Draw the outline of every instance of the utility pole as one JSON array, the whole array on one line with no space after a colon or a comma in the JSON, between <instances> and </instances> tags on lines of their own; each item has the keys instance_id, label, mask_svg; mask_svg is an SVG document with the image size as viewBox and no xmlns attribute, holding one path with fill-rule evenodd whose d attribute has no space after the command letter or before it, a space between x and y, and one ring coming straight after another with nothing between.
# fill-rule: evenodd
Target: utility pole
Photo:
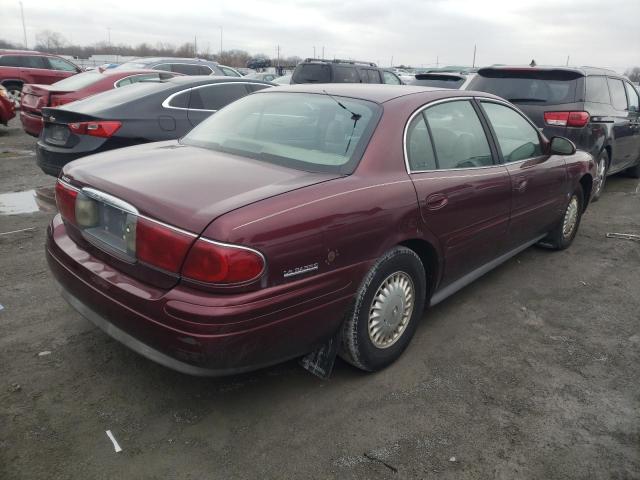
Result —
<instances>
[{"instance_id":1,"label":"utility pole","mask_svg":"<svg viewBox=\"0 0 640 480\"><path fill-rule=\"evenodd\" d=\"M436 62L436 66L439 67L439 56L437 56Z\"/></svg>"},{"instance_id":2,"label":"utility pole","mask_svg":"<svg viewBox=\"0 0 640 480\"><path fill-rule=\"evenodd\" d=\"M326 58L325 57L325 48L326 47L322 46L322 59Z\"/></svg>"},{"instance_id":3,"label":"utility pole","mask_svg":"<svg viewBox=\"0 0 640 480\"><path fill-rule=\"evenodd\" d=\"M569 64L570 57L568 54L566 62L566 66L570 65Z\"/></svg>"},{"instance_id":4,"label":"utility pole","mask_svg":"<svg viewBox=\"0 0 640 480\"><path fill-rule=\"evenodd\" d=\"M197 36L194 36L194 58L197 58Z\"/></svg>"},{"instance_id":5,"label":"utility pole","mask_svg":"<svg viewBox=\"0 0 640 480\"><path fill-rule=\"evenodd\" d=\"M475 68L476 56L476 47L477 47L474 43L474 48L473 59L472 68Z\"/></svg>"},{"instance_id":6,"label":"utility pole","mask_svg":"<svg viewBox=\"0 0 640 480\"><path fill-rule=\"evenodd\" d=\"M18 3L20 4L22 23L23 29L24 41L25 49L29 48L28 47L27 42L27 37L25 21L24 15L23 2L21 1Z\"/></svg>"},{"instance_id":7,"label":"utility pole","mask_svg":"<svg viewBox=\"0 0 640 480\"><path fill-rule=\"evenodd\" d=\"M223 48L223 28L224 27L220 26L220 56L222 56Z\"/></svg>"},{"instance_id":8,"label":"utility pole","mask_svg":"<svg viewBox=\"0 0 640 480\"><path fill-rule=\"evenodd\" d=\"M107 42L109 47L111 47L111 38L110 33L111 27L107 27Z\"/></svg>"},{"instance_id":9,"label":"utility pole","mask_svg":"<svg viewBox=\"0 0 640 480\"><path fill-rule=\"evenodd\" d=\"M393 66L393 58L394 58L392 54L390 64L391 69Z\"/></svg>"},{"instance_id":10,"label":"utility pole","mask_svg":"<svg viewBox=\"0 0 640 480\"><path fill-rule=\"evenodd\" d=\"M316 48L317 47L313 46L313 57L315 60L316 56Z\"/></svg>"}]
</instances>

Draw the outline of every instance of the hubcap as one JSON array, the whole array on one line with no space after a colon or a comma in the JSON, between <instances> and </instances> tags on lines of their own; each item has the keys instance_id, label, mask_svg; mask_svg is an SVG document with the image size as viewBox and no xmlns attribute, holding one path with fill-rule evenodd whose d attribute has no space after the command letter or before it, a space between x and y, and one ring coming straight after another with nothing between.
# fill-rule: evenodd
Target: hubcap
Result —
<instances>
[{"instance_id":1,"label":"hubcap","mask_svg":"<svg viewBox=\"0 0 640 480\"><path fill-rule=\"evenodd\" d=\"M370 307L368 325L369 338L376 347L382 349L390 347L401 337L409 322L414 308L414 285L409 275L399 271L388 276L382 283L375 294Z\"/></svg>"},{"instance_id":2,"label":"hubcap","mask_svg":"<svg viewBox=\"0 0 640 480\"><path fill-rule=\"evenodd\" d=\"M596 183L595 187L595 191L594 195L597 196L600 192L604 183L605 176L606 172L606 162L604 158L601 158L598 164L596 175L595 183Z\"/></svg>"},{"instance_id":3,"label":"hubcap","mask_svg":"<svg viewBox=\"0 0 640 480\"><path fill-rule=\"evenodd\" d=\"M18 89L11 89L9 90L8 91L9 96L13 101L15 106L18 107L20 106L22 92Z\"/></svg>"},{"instance_id":4,"label":"hubcap","mask_svg":"<svg viewBox=\"0 0 640 480\"><path fill-rule=\"evenodd\" d=\"M563 238L570 238L577 224L579 205L577 197L574 195L571 199L565 213L563 224Z\"/></svg>"}]
</instances>

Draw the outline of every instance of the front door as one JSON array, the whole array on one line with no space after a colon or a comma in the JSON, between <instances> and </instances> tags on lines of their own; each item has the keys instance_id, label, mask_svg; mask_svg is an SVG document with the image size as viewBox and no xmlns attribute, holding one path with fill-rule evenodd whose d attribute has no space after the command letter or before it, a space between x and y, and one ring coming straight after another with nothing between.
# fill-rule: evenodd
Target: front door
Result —
<instances>
[{"instance_id":1,"label":"front door","mask_svg":"<svg viewBox=\"0 0 640 480\"><path fill-rule=\"evenodd\" d=\"M407 131L406 144L408 169L417 193L423 227L437 237L444 256L444 271L441 281L442 288L497 257L507 233L511 200L511 182L506 168L496 162L487 139L487 134L470 99L445 101L428 107L413 117Z\"/></svg>"},{"instance_id":2,"label":"front door","mask_svg":"<svg viewBox=\"0 0 640 480\"><path fill-rule=\"evenodd\" d=\"M512 195L511 216L508 239L506 249L511 250L519 247L549 232L559 221L568 200L567 183L565 161L562 156L548 155L544 154L544 145L535 126L519 112L507 105L489 100L482 100L480 103L497 141L501 160L508 170L511 180Z\"/></svg>"},{"instance_id":3,"label":"front door","mask_svg":"<svg viewBox=\"0 0 640 480\"><path fill-rule=\"evenodd\" d=\"M610 92L612 105L614 112L612 116L614 121L613 127L614 145L613 143L611 164L609 169L611 173L619 171L635 163L638 155L635 132L635 122L637 119L637 115L629 111L629 106L627 98L627 94L623 80L616 78L608 77L608 84Z\"/></svg>"}]
</instances>

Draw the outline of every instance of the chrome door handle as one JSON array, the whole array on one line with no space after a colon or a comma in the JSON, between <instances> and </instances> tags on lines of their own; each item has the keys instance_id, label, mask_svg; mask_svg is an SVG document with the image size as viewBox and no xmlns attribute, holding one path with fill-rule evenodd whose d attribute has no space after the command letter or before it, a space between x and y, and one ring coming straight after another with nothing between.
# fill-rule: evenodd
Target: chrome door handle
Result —
<instances>
[{"instance_id":1,"label":"chrome door handle","mask_svg":"<svg viewBox=\"0 0 640 480\"><path fill-rule=\"evenodd\" d=\"M514 188L514 190L521 193L525 191L528 183L528 180L524 179L517 181L516 185Z\"/></svg>"},{"instance_id":2,"label":"chrome door handle","mask_svg":"<svg viewBox=\"0 0 640 480\"><path fill-rule=\"evenodd\" d=\"M437 193L431 195L427 197L426 201L426 205L427 209L432 210L438 210L444 207L448 204L448 198L445 194Z\"/></svg>"}]
</instances>

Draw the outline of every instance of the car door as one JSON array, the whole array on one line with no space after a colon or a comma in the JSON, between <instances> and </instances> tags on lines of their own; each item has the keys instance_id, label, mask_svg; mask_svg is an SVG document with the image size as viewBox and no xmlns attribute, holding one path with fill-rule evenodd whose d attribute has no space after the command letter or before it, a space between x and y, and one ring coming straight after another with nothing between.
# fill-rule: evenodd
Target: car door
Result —
<instances>
[{"instance_id":1,"label":"car door","mask_svg":"<svg viewBox=\"0 0 640 480\"><path fill-rule=\"evenodd\" d=\"M506 168L497 162L497 156L487 137L487 132L471 99L451 99L430 105L414 114L405 132L405 152L408 171L416 189L423 227L437 237L444 256L444 271L440 285L445 286L495 259L507 234L511 199L511 181Z\"/></svg>"},{"instance_id":2,"label":"car door","mask_svg":"<svg viewBox=\"0 0 640 480\"><path fill-rule=\"evenodd\" d=\"M232 102L246 95L251 92L247 89L247 83L234 82L232 83L217 83L203 86L192 89L189 105L188 118L192 126L195 126L215 112Z\"/></svg>"},{"instance_id":3,"label":"car door","mask_svg":"<svg viewBox=\"0 0 640 480\"><path fill-rule=\"evenodd\" d=\"M512 196L509 232L505 250L512 250L531 242L546 234L559 220L568 199L566 189L567 181L565 157L545 154L546 141L542 139L538 130L526 117L510 105L496 100L484 99L479 102L494 135L502 163L506 166L511 178Z\"/></svg>"},{"instance_id":4,"label":"car door","mask_svg":"<svg viewBox=\"0 0 640 480\"><path fill-rule=\"evenodd\" d=\"M631 159L631 165L635 165L640 159L640 97L636 89L629 82L625 81L624 83L627 94L628 106L627 110L630 118L632 133L632 137L630 141Z\"/></svg>"},{"instance_id":5,"label":"car door","mask_svg":"<svg viewBox=\"0 0 640 480\"><path fill-rule=\"evenodd\" d=\"M613 143L611 164L609 170L611 172L617 172L634 163L637 156L637 151L634 147L634 115L629 110L626 91L623 80L618 78L608 77L607 82L609 87L611 98L611 104L614 110L613 117L614 124L613 129L614 142Z\"/></svg>"}]
</instances>

